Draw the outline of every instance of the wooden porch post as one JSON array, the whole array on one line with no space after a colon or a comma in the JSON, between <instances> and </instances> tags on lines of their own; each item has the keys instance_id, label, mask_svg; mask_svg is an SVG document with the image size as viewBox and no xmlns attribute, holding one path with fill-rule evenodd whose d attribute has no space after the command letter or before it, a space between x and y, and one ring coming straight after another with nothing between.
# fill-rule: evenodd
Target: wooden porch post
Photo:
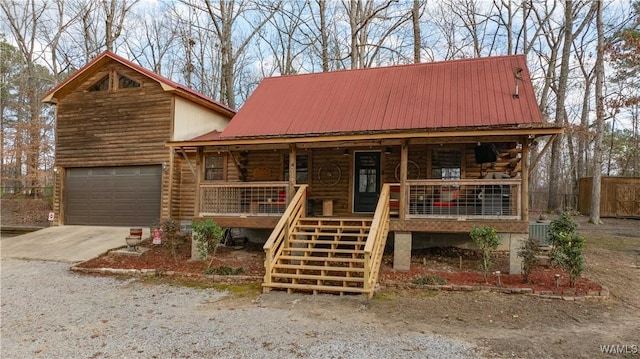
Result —
<instances>
[{"instance_id":1,"label":"wooden porch post","mask_svg":"<svg viewBox=\"0 0 640 359\"><path fill-rule=\"evenodd\" d=\"M201 181L201 177L202 166L204 159L203 147L198 147L196 155L196 166L194 175L195 177L195 182L196 190L194 204L194 217L200 217L200 203L201 191L200 187Z\"/></svg>"},{"instance_id":2,"label":"wooden porch post","mask_svg":"<svg viewBox=\"0 0 640 359\"><path fill-rule=\"evenodd\" d=\"M296 178L296 174L297 170L296 163L297 153L295 144L290 144L289 149L289 169L288 188L287 205L295 193Z\"/></svg>"},{"instance_id":3,"label":"wooden porch post","mask_svg":"<svg viewBox=\"0 0 640 359\"><path fill-rule=\"evenodd\" d=\"M175 151L173 147L169 147L169 165L168 174L166 174L163 168L163 176L168 175L168 202L166 210L167 210L167 218L173 218L173 207L172 207L174 192L173 194L174 188L174 182L175 160ZM161 218L163 217L161 214Z\"/></svg>"},{"instance_id":4,"label":"wooden porch post","mask_svg":"<svg viewBox=\"0 0 640 359\"><path fill-rule=\"evenodd\" d=\"M521 188L521 216L522 220L528 222L529 220L529 185L529 142L528 137L524 136L522 142L522 156L521 161L522 165L521 170L521 181L522 179Z\"/></svg>"},{"instance_id":5,"label":"wooden porch post","mask_svg":"<svg viewBox=\"0 0 640 359\"><path fill-rule=\"evenodd\" d=\"M408 161L408 140L404 140L401 145L401 152L400 175L400 193L399 216L400 220L404 221L406 219L406 215L408 206L408 200L406 182L407 177Z\"/></svg>"}]
</instances>

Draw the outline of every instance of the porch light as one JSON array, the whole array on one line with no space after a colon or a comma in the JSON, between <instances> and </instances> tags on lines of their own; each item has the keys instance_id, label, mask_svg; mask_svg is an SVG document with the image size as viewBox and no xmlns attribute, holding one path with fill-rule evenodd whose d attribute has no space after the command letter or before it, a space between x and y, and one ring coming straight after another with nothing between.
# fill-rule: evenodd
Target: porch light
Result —
<instances>
[{"instance_id":1,"label":"porch light","mask_svg":"<svg viewBox=\"0 0 640 359\"><path fill-rule=\"evenodd\" d=\"M349 154L349 150L347 149L345 149L343 153L344 156L348 156Z\"/></svg>"},{"instance_id":2,"label":"porch light","mask_svg":"<svg viewBox=\"0 0 640 359\"><path fill-rule=\"evenodd\" d=\"M390 155L392 153L392 149L390 147L386 147L385 149L385 153L386 155Z\"/></svg>"}]
</instances>

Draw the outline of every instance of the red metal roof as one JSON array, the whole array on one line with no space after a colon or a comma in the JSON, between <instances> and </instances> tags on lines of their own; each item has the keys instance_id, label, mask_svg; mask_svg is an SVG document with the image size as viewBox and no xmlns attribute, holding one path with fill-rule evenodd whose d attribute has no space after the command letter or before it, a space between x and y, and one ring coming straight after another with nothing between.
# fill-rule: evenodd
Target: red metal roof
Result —
<instances>
[{"instance_id":1,"label":"red metal roof","mask_svg":"<svg viewBox=\"0 0 640 359\"><path fill-rule=\"evenodd\" d=\"M329 134L406 131L480 127L511 127L543 123L538 107L524 55L516 55L426 63L410 65L276 77L264 79L222 133L219 139L278 136L296 137L318 134ZM515 83L514 70L521 67L519 86L519 98L514 99Z\"/></svg>"},{"instance_id":2,"label":"red metal roof","mask_svg":"<svg viewBox=\"0 0 640 359\"><path fill-rule=\"evenodd\" d=\"M200 102L231 116L236 112L223 104L187 87L173 81L149 70L109 51L104 51L84 66L57 85L43 96L43 102L55 103L54 99L58 91L67 86L72 86L76 79L82 80L85 73L92 72L91 69L101 67L104 63L110 59L130 68L135 71L141 73L163 85L182 97L191 97L200 100Z\"/></svg>"},{"instance_id":3,"label":"red metal roof","mask_svg":"<svg viewBox=\"0 0 640 359\"><path fill-rule=\"evenodd\" d=\"M220 136L221 132L217 131L218 130L213 130L213 131L203 134L194 138L188 141L210 141L217 140Z\"/></svg>"}]
</instances>

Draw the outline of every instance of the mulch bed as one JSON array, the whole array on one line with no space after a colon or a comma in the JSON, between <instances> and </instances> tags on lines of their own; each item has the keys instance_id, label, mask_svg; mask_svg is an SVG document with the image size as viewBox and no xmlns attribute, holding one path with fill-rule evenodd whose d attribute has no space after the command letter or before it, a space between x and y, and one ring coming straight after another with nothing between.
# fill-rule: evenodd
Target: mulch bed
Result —
<instances>
[{"instance_id":1,"label":"mulch bed","mask_svg":"<svg viewBox=\"0 0 640 359\"><path fill-rule=\"evenodd\" d=\"M468 286L497 286L497 275L491 273L486 284L478 268L479 260L476 251L451 247L452 248L435 248L413 251L410 271L393 271L393 254L385 254L379 276L379 280L382 284L389 283L411 283L414 279L427 275L436 275L447 280L447 285ZM196 275L204 274L207 264L201 261L192 261L190 243L181 244L175 251L166 246L152 244L147 240L141 244L149 250L137 257L109 252L91 260L78 264L79 268L145 269L154 269L158 272L171 272ZM602 291L602 286L585 278L580 278L574 288L570 288L568 275L557 269L541 266L532 272L529 283L524 282L522 275L508 275L508 253L495 253L493 270L501 271L500 280L503 287L516 288L530 288L536 292L543 292L561 295L590 295ZM250 244L240 247L220 247L211 267L225 266L233 269L242 268L242 276L264 276L264 253L261 245ZM560 280L555 284L554 274L560 274Z\"/></svg>"}]
</instances>

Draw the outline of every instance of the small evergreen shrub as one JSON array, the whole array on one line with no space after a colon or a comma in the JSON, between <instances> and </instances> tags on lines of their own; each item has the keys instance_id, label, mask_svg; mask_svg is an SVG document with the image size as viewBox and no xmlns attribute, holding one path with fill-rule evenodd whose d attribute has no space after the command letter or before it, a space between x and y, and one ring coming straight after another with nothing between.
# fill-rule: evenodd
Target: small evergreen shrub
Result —
<instances>
[{"instance_id":1,"label":"small evergreen shrub","mask_svg":"<svg viewBox=\"0 0 640 359\"><path fill-rule=\"evenodd\" d=\"M212 219L208 218L209 219L194 221L192 227L193 230L192 237L196 244L198 252L203 260L208 260L207 265L207 269L211 268L212 263L216 253L218 245L224 237L224 229L217 224Z\"/></svg>"},{"instance_id":2,"label":"small evergreen shrub","mask_svg":"<svg viewBox=\"0 0 640 359\"><path fill-rule=\"evenodd\" d=\"M500 240L497 231L494 227L486 226L481 228L474 225L474 228L470 231L470 236L477 245L478 245L481 256L481 261L480 266L485 284L487 281L487 277L492 265L491 254L500 245Z\"/></svg>"},{"instance_id":3,"label":"small evergreen shrub","mask_svg":"<svg viewBox=\"0 0 640 359\"><path fill-rule=\"evenodd\" d=\"M549 230L549 236L553 247L550 254L551 264L566 271L570 279L570 286L574 287L577 280L581 275L585 268L585 263L583 251L586 238L580 235L576 232L578 226L568 212L564 212L558 218L551 222Z\"/></svg>"},{"instance_id":4,"label":"small evergreen shrub","mask_svg":"<svg viewBox=\"0 0 640 359\"><path fill-rule=\"evenodd\" d=\"M411 283L418 285L445 285L447 282L447 280L438 275L434 274L427 274L416 278L411 281Z\"/></svg>"},{"instance_id":5,"label":"small evergreen shrub","mask_svg":"<svg viewBox=\"0 0 640 359\"><path fill-rule=\"evenodd\" d=\"M524 281L527 283L530 283L530 276L531 272L534 267L538 262L537 256L539 253L539 248L535 238L529 237L522 248L518 252L518 256L522 258L522 265Z\"/></svg>"}]
</instances>

